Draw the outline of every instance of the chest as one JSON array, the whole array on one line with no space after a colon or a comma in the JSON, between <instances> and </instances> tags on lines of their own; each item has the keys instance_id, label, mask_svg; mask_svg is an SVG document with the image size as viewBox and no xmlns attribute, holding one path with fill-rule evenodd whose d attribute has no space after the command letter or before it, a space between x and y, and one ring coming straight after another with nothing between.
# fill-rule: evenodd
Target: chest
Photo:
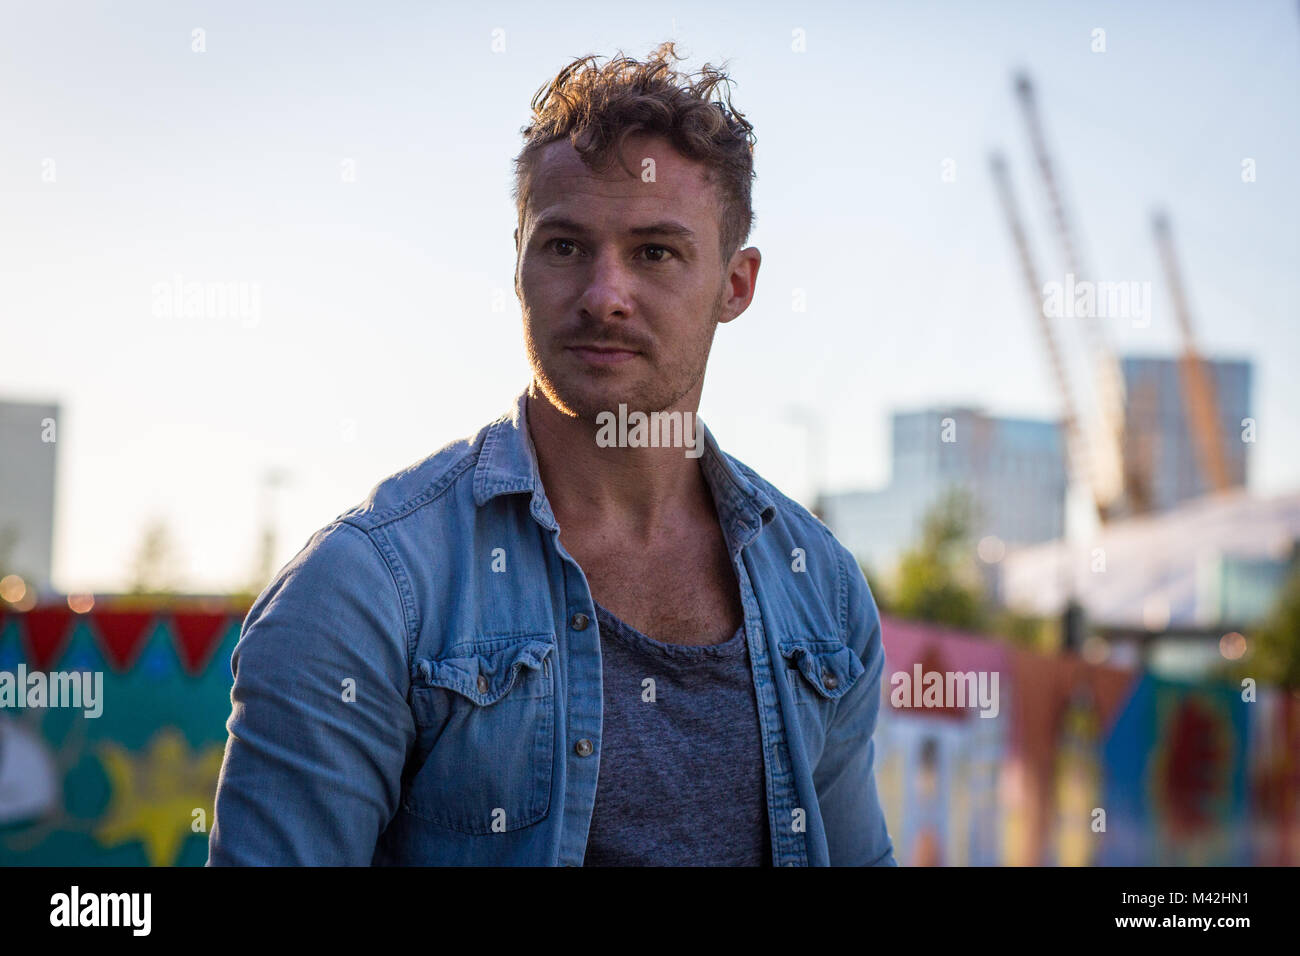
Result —
<instances>
[{"instance_id":1,"label":"chest","mask_svg":"<svg viewBox=\"0 0 1300 956\"><path fill-rule=\"evenodd\" d=\"M650 547L629 547L621 542L579 537L565 545L584 570L595 601L641 632L661 642L692 645L723 643L744 623L737 580L720 528L699 528L698 533Z\"/></svg>"}]
</instances>

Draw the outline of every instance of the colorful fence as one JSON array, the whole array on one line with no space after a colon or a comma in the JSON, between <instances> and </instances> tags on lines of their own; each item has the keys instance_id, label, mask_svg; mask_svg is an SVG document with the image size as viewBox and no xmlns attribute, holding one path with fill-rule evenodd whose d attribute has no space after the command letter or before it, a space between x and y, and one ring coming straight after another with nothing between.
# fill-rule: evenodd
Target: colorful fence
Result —
<instances>
[{"instance_id":1,"label":"colorful fence","mask_svg":"<svg viewBox=\"0 0 1300 956\"><path fill-rule=\"evenodd\" d=\"M90 716L83 697L80 707L26 707L5 699L0 685L0 865L202 865L206 860L214 793L225 744L231 680L229 664L244 609L134 608L75 614L63 607L41 607L23 614L0 612L0 682L7 672L16 690L20 673L102 674L102 687L96 696L99 716ZM54 680L46 689L53 704Z\"/></svg>"},{"instance_id":2,"label":"colorful fence","mask_svg":"<svg viewBox=\"0 0 1300 956\"><path fill-rule=\"evenodd\" d=\"M965 634L910 621L888 620L883 625L887 662L877 746L878 784L899 861L910 865L1300 865L1300 695L1263 687L1251 702L1236 685L1174 683L1145 673L1090 665L1075 657L1032 654ZM998 672L1000 705L997 717L980 718L978 708L898 708L890 698L891 675L916 673Z\"/></svg>"},{"instance_id":3,"label":"colorful fence","mask_svg":"<svg viewBox=\"0 0 1300 956\"><path fill-rule=\"evenodd\" d=\"M900 863L916 865L1300 864L1300 696L1264 689L1249 703L1237 687L1175 684L1140 673L1088 665L1077 658L1034 655L971 635L890 618L882 624L887 658L877 748L878 784ZM0 616L0 865L200 865L205 861L214 793L226 737L231 677L229 662L245 608L98 607L85 615L54 606ZM924 674L947 672L997 674L997 714L981 718L979 706L926 705L918 687ZM97 701L80 700L81 707L18 706L12 696L21 674L102 674Z\"/></svg>"}]
</instances>

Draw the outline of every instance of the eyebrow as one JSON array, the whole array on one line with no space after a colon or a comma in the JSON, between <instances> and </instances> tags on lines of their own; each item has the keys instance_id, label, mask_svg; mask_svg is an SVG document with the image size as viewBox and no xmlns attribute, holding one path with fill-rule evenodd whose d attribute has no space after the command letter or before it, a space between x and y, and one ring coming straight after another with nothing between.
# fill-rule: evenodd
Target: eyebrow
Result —
<instances>
[{"instance_id":1,"label":"eyebrow","mask_svg":"<svg viewBox=\"0 0 1300 956\"><path fill-rule=\"evenodd\" d=\"M646 225L630 227L625 231L632 236L669 236L693 243L696 238L696 234L682 223L670 220L666 220ZM589 230L581 224L571 219L560 216L543 218L535 225L535 231L540 232L544 230L561 230L580 235L589 235Z\"/></svg>"}]
</instances>

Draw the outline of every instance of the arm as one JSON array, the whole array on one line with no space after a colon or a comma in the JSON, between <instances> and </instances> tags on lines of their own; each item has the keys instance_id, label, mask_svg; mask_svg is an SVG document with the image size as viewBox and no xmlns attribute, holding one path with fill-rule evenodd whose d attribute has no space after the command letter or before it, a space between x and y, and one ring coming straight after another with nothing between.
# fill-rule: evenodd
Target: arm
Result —
<instances>
[{"instance_id":1,"label":"arm","mask_svg":"<svg viewBox=\"0 0 1300 956\"><path fill-rule=\"evenodd\" d=\"M841 552L841 573L847 577L848 598L846 644L859 656L866 670L846 695L839 700L814 777L832 865L897 865L875 784L873 738L881 700L881 683L885 664L878 609L863 574L847 552Z\"/></svg>"},{"instance_id":2,"label":"arm","mask_svg":"<svg viewBox=\"0 0 1300 956\"><path fill-rule=\"evenodd\" d=\"M399 593L387 563L367 533L339 521L318 532L251 607L232 657L234 679L228 741L217 789L214 819L209 844L209 865L369 865L378 837L397 810L404 759L415 731L406 698L409 684L405 618ZM354 700L348 700L347 680L354 681Z\"/></svg>"}]
</instances>

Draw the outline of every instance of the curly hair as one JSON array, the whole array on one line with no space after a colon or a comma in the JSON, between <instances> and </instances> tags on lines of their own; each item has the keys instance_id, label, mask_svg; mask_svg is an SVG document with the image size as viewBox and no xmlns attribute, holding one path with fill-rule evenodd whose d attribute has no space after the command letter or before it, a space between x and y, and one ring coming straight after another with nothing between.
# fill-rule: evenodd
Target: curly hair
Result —
<instances>
[{"instance_id":1,"label":"curly hair","mask_svg":"<svg viewBox=\"0 0 1300 956\"><path fill-rule=\"evenodd\" d=\"M706 164L706 180L716 189L720 203L720 245L724 264L744 244L753 226L752 194L754 133L751 124L732 106L729 76L706 63L697 74L680 74L669 60L681 60L671 40L660 45L643 63L619 54L600 67L594 55L577 58L533 95L531 122L521 130L526 144L515 159L514 195L521 233L531 189L531 171L539 150L566 137L592 172L604 171L620 155L625 138L635 132L664 135L683 156ZM721 86L724 100L711 101L714 91Z\"/></svg>"}]
</instances>

